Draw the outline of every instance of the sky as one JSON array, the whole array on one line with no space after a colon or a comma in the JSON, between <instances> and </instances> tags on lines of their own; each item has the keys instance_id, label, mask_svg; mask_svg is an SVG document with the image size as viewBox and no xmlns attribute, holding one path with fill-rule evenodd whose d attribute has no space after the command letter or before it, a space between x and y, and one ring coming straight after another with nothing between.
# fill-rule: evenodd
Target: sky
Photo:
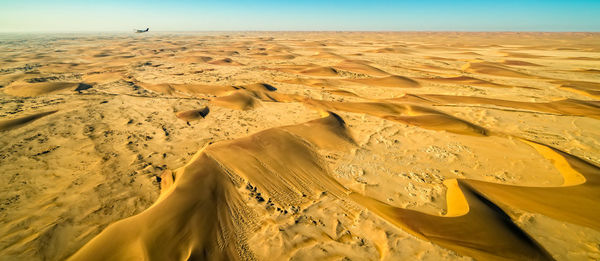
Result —
<instances>
[{"instance_id":1,"label":"sky","mask_svg":"<svg viewBox=\"0 0 600 261\"><path fill-rule=\"evenodd\" d=\"M373 0L369 1L339 0L304 1L238 0L204 1L177 0L167 1L112 0L108 1L68 0L0 0L0 32L69 32L130 31L135 28L149 28L153 31L337 31L591 31L600 32L600 0L562 0L483 1L461 0L451 1L429 0L397 1Z\"/></svg>"}]
</instances>

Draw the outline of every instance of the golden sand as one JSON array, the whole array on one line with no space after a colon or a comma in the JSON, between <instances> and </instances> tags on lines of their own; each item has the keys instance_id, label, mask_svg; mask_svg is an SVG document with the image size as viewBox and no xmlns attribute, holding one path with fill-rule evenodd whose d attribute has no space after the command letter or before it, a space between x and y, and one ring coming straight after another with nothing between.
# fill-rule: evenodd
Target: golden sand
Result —
<instances>
[{"instance_id":1,"label":"golden sand","mask_svg":"<svg viewBox=\"0 0 600 261\"><path fill-rule=\"evenodd\" d=\"M0 260L484 260L600 260L600 76L600 35L581 33L257 33L119 34L98 36L48 35L39 36L3 35L0 56L0 171L5 179L0 190Z\"/></svg>"}]
</instances>

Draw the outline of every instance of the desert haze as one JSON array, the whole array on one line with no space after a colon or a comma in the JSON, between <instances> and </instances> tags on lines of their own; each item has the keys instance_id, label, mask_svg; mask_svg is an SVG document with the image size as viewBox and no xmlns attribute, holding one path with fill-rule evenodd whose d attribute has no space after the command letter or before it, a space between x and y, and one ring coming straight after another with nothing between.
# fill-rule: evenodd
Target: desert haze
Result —
<instances>
[{"instance_id":1,"label":"desert haze","mask_svg":"<svg viewBox=\"0 0 600 261\"><path fill-rule=\"evenodd\" d=\"M324 32L149 33L140 34L1 34L0 44L0 260L475 260L600 260L600 33Z\"/></svg>"}]
</instances>

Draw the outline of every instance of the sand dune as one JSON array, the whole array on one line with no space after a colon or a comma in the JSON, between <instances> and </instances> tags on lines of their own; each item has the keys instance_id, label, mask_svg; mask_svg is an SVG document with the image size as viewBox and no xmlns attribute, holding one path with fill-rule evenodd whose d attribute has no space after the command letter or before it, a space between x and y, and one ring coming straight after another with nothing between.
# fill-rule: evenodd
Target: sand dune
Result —
<instances>
[{"instance_id":1,"label":"sand dune","mask_svg":"<svg viewBox=\"0 0 600 261\"><path fill-rule=\"evenodd\" d=\"M423 57L430 60L445 61L457 61L457 59L445 57L433 56L425 56L427 57Z\"/></svg>"},{"instance_id":2,"label":"sand dune","mask_svg":"<svg viewBox=\"0 0 600 261\"><path fill-rule=\"evenodd\" d=\"M239 86L234 86L234 88L239 89L243 89L255 91L276 91L277 89L277 88L269 84L265 83L254 83L256 84L251 84Z\"/></svg>"},{"instance_id":3,"label":"sand dune","mask_svg":"<svg viewBox=\"0 0 600 261\"><path fill-rule=\"evenodd\" d=\"M387 76L389 77L374 78L358 79L354 79L350 81L368 85L377 86L390 87L411 88L415 88L420 87L420 84L416 81L410 78L401 76Z\"/></svg>"},{"instance_id":4,"label":"sand dune","mask_svg":"<svg viewBox=\"0 0 600 261\"><path fill-rule=\"evenodd\" d=\"M208 56L187 56L183 57L177 57L173 59L175 59L179 62L184 63L198 64L205 63L209 62L213 60L213 58ZM223 62L227 62L222 60L221 60Z\"/></svg>"},{"instance_id":5,"label":"sand dune","mask_svg":"<svg viewBox=\"0 0 600 261\"><path fill-rule=\"evenodd\" d=\"M327 90L327 92L338 95L343 95L348 96L359 97L358 95L353 92L345 90L337 89L333 89L331 90Z\"/></svg>"},{"instance_id":6,"label":"sand dune","mask_svg":"<svg viewBox=\"0 0 600 261\"><path fill-rule=\"evenodd\" d=\"M398 47L394 48L390 47L385 47L387 48L381 48L369 51L367 52L380 53L389 53L404 54L408 54L412 53L412 51L406 48Z\"/></svg>"},{"instance_id":7,"label":"sand dune","mask_svg":"<svg viewBox=\"0 0 600 261\"><path fill-rule=\"evenodd\" d=\"M7 120L1 120L0 123L0 131L5 131L13 129L18 128L36 120L45 116L55 113L57 111L50 111L46 112L43 112L23 117Z\"/></svg>"},{"instance_id":8,"label":"sand dune","mask_svg":"<svg viewBox=\"0 0 600 261\"><path fill-rule=\"evenodd\" d=\"M340 63L333 67L335 68L348 71L370 75L375 76L389 76L389 73L386 72L378 68L368 65L361 61L357 61L347 60L345 61Z\"/></svg>"},{"instance_id":9,"label":"sand dune","mask_svg":"<svg viewBox=\"0 0 600 261\"><path fill-rule=\"evenodd\" d=\"M317 108L328 110L338 110L357 113L365 113L386 119L433 130L444 130L455 133L470 135L486 135L486 130L480 127L442 112L431 109L426 107L409 104L387 103L380 102L378 103L361 103L339 102L333 102L313 100L305 100L306 103Z\"/></svg>"},{"instance_id":10,"label":"sand dune","mask_svg":"<svg viewBox=\"0 0 600 261\"><path fill-rule=\"evenodd\" d=\"M567 57L562 59L569 60L573 60L590 61L600 61L600 58L590 57Z\"/></svg>"},{"instance_id":11,"label":"sand dune","mask_svg":"<svg viewBox=\"0 0 600 261\"><path fill-rule=\"evenodd\" d=\"M299 84L312 87L324 88L327 87L334 87L339 85L343 82L338 80L333 79L329 79L307 78L293 78L295 79L281 81L281 82L293 84Z\"/></svg>"},{"instance_id":12,"label":"sand dune","mask_svg":"<svg viewBox=\"0 0 600 261\"><path fill-rule=\"evenodd\" d=\"M123 79L123 75L121 73L117 72L103 73L105 72L100 72L96 73L89 73L82 77L85 82L102 84L107 83L118 81Z\"/></svg>"},{"instance_id":13,"label":"sand dune","mask_svg":"<svg viewBox=\"0 0 600 261\"><path fill-rule=\"evenodd\" d=\"M469 213L455 217L442 217L432 216L409 210L391 207L383 203L367 198L358 194L352 194L351 197L374 212L396 225L411 231L417 236L429 239L433 242L481 260L513 260L517 259L532 260L552 260L549 254L542 249L515 225L507 221L507 216L503 211L498 211L496 206L491 206L477 194L461 186L457 188L449 189L448 194L460 189L463 198L456 200L466 201Z\"/></svg>"},{"instance_id":14,"label":"sand dune","mask_svg":"<svg viewBox=\"0 0 600 261\"><path fill-rule=\"evenodd\" d=\"M514 66L543 66L538 64L525 61L517 60L502 60L501 63L505 65Z\"/></svg>"},{"instance_id":15,"label":"sand dune","mask_svg":"<svg viewBox=\"0 0 600 261\"><path fill-rule=\"evenodd\" d=\"M256 99L256 98L245 91L235 91L225 96L217 97L210 102L215 105L232 109L241 110L249 110L260 106L260 101Z\"/></svg>"},{"instance_id":16,"label":"sand dune","mask_svg":"<svg viewBox=\"0 0 600 261\"><path fill-rule=\"evenodd\" d=\"M338 72L335 68L327 66L320 66L312 64L307 64L305 65L298 65L286 66L273 69L276 70L296 74L312 76L323 76L334 77L338 76Z\"/></svg>"},{"instance_id":17,"label":"sand dune","mask_svg":"<svg viewBox=\"0 0 600 261\"><path fill-rule=\"evenodd\" d=\"M47 82L25 83L19 83L15 82L4 88L4 93L11 95L18 96L23 96L27 97L43 95L55 93L68 90L75 90L80 83L62 82Z\"/></svg>"},{"instance_id":18,"label":"sand dune","mask_svg":"<svg viewBox=\"0 0 600 261\"><path fill-rule=\"evenodd\" d=\"M299 72L301 74L313 76L336 76L339 74L338 73L334 68L330 67L317 67L315 68L311 68L305 69Z\"/></svg>"},{"instance_id":19,"label":"sand dune","mask_svg":"<svg viewBox=\"0 0 600 261\"><path fill-rule=\"evenodd\" d=\"M448 104L487 104L511 108L553 113L563 115L579 116L596 118L600 118L600 102L596 101L588 101L567 99L549 102L526 102L505 100L471 96L460 96L438 95L417 95L418 97L435 103ZM407 99L414 99L414 96L406 96L406 97L395 99L401 101Z\"/></svg>"},{"instance_id":20,"label":"sand dune","mask_svg":"<svg viewBox=\"0 0 600 261\"><path fill-rule=\"evenodd\" d=\"M421 78L420 80L428 81L432 82L450 84L462 84L482 87L503 88L511 87L505 85L494 83L489 81L483 80L468 76L457 76L455 77L449 77L443 78L445 77L435 78Z\"/></svg>"},{"instance_id":21,"label":"sand dune","mask_svg":"<svg viewBox=\"0 0 600 261\"><path fill-rule=\"evenodd\" d=\"M229 58L223 58L225 59L216 60L208 62L209 63L214 65L218 65L235 66L242 66L243 64L233 60Z\"/></svg>"},{"instance_id":22,"label":"sand dune","mask_svg":"<svg viewBox=\"0 0 600 261\"><path fill-rule=\"evenodd\" d=\"M557 81L552 81L552 83L559 84L561 89L562 89L577 93L594 98L599 99L600 97L600 83L593 82L573 81L568 81L561 80Z\"/></svg>"},{"instance_id":23,"label":"sand dune","mask_svg":"<svg viewBox=\"0 0 600 261\"><path fill-rule=\"evenodd\" d=\"M519 52L501 52L502 55L507 57L516 58L543 58L546 56L531 54Z\"/></svg>"},{"instance_id":24,"label":"sand dune","mask_svg":"<svg viewBox=\"0 0 600 261\"><path fill-rule=\"evenodd\" d=\"M600 168L600 108L596 58L600 37L594 33L380 32L297 32L157 33L147 34L62 35L3 35L0 70L0 143L0 260L443 260L600 260L599 181Z\"/></svg>"},{"instance_id":25,"label":"sand dune","mask_svg":"<svg viewBox=\"0 0 600 261\"><path fill-rule=\"evenodd\" d=\"M555 188L535 188L503 185L474 181L466 182L484 195L494 201L529 211L543 214L554 218L571 222L598 229L600 228L600 223L596 217L600 207L595 202L600 196L598 188L600 168L569 154L545 145L526 141L538 151L541 155L550 160L563 175L564 179L563 186Z\"/></svg>"},{"instance_id":26,"label":"sand dune","mask_svg":"<svg viewBox=\"0 0 600 261\"><path fill-rule=\"evenodd\" d=\"M138 82L136 84L140 86L145 89L155 92L165 94L173 94L175 90L171 85L172 84L163 83L155 84Z\"/></svg>"},{"instance_id":27,"label":"sand dune","mask_svg":"<svg viewBox=\"0 0 600 261\"><path fill-rule=\"evenodd\" d=\"M148 90L158 93L172 95L181 94L198 96L211 95L216 96L221 95L236 89L231 86L206 85L200 84L185 84L163 83L147 83L138 81L134 81L136 85Z\"/></svg>"},{"instance_id":28,"label":"sand dune","mask_svg":"<svg viewBox=\"0 0 600 261\"><path fill-rule=\"evenodd\" d=\"M476 52L471 51L467 51L465 52L460 52L455 54L457 54L471 56L480 56L482 55Z\"/></svg>"},{"instance_id":29,"label":"sand dune","mask_svg":"<svg viewBox=\"0 0 600 261\"><path fill-rule=\"evenodd\" d=\"M495 76L510 77L514 77L529 78L533 76L520 72L500 66L494 63L488 62L468 62L463 68L464 71L474 73L491 75Z\"/></svg>"},{"instance_id":30,"label":"sand dune","mask_svg":"<svg viewBox=\"0 0 600 261\"><path fill-rule=\"evenodd\" d=\"M579 72L592 73L595 74L600 73L600 69L579 69L574 71Z\"/></svg>"},{"instance_id":31,"label":"sand dune","mask_svg":"<svg viewBox=\"0 0 600 261\"><path fill-rule=\"evenodd\" d=\"M199 109L184 111L176 113L176 117L183 120L187 122L201 119L205 118L208 114L210 109L206 106L200 109Z\"/></svg>"},{"instance_id":32,"label":"sand dune","mask_svg":"<svg viewBox=\"0 0 600 261\"><path fill-rule=\"evenodd\" d=\"M314 152L314 146L339 150L353 147L354 141L340 116L330 113L327 117L302 124L267 130L242 139L214 144L200 150L188 164L177 170L163 173L161 195L154 205L140 214L113 224L75 254L70 260L94 260L132 258L152 259L169 257L192 258L208 257L218 259L251 259L251 253L247 252L246 237L253 229L252 212L245 207L236 188L248 182L247 188L260 188L259 198L286 209L302 206L321 191L327 191L334 197L352 199L393 224L409 231L416 236L478 259L511 259L552 260L550 254L511 221L511 217L491 200L597 228L600 224L594 218L593 202L585 199L598 198L595 179L599 169L572 156L543 145L528 142L545 157L555 159L555 165L565 178L564 188L537 188L512 186L469 180L447 180L447 213L442 216L434 216L407 209L397 208L348 190L332 178ZM556 198L550 203L542 204L540 200L546 201L549 197ZM171 244L179 247L165 247L164 239ZM568 212L556 211L565 208L573 208ZM555 190L565 190L561 194Z\"/></svg>"},{"instance_id":33,"label":"sand dune","mask_svg":"<svg viewBox=\"0 0 600 261\"><path fill-rule=\"evenodd\" d=\"M255 55L259 58L273 60L291 60L296 58L296 56L292 54L275 54L264 52L266 53L256 53L252 55Z\"/></svg>"},{"instance_id":34,"label":"sand dune","mask_svg":"<svg viewBox=\"0 0 600 261\"><path fill-rule=\"evenodd\" d=\"M339 59L346 60L346 58L342 56L341 55L326 51L320 51L310 57L325 59Z\"/></svg>"},{"instance_id":35,"label":"sand dune","mask_svg":"<svg viewBox=\"0 0 600 261\"><path fill-rule=\"evenodd\" d=\"M343 196L345 189L331 177L314 152L312 146L300 137L322 146L334 147L352 141L345 130L344 123L338 116L332 114L326 118L301 125L267 130L242 139L214 144L199 151L188 164L172 172L167 170L163 175L161 196L149 209L137 215L111 225L68 260L177 259L196 259L200 258L236 260L253 259L245 241L252 228L252 212L244 206L236 187L244 184L244 180L259 187L269 201L285 208L302 204L322 191L327 191L335 195Z\"/></svg>"}]
</instances>

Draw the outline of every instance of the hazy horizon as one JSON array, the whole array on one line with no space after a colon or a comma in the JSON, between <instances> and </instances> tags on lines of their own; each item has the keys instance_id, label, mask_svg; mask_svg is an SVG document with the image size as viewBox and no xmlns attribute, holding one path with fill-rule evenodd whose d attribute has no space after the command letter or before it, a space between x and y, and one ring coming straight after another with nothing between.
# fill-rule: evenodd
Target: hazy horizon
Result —
<instances>
[{"instance_id":1,"label":"hazy horizon","mask_svg":"<svg viewBox=\"0 0 600 261\"><path fill-rule=\"evenodd\" d=\"M275 1L247 1L243 0L214 2L176 1L165 3L158 1L55 1L51 3L38 0L27 0L23 1L0 1L3 7L0 11L0 32L128 32L136 28L149 28L153 31L169 32L218 31L464 31L472 32L497 31L532 32L600 32L600 19L596 15L600 9L600 1L546 1L542 3L535 1L504 1L500 3L481 3L474 1L463 1L452 3L441 1L425 1L420 3L391 1L329 1L325 3L317 1L305 1L301 3L283 3Z\"/></svg>"}]
</instances>

